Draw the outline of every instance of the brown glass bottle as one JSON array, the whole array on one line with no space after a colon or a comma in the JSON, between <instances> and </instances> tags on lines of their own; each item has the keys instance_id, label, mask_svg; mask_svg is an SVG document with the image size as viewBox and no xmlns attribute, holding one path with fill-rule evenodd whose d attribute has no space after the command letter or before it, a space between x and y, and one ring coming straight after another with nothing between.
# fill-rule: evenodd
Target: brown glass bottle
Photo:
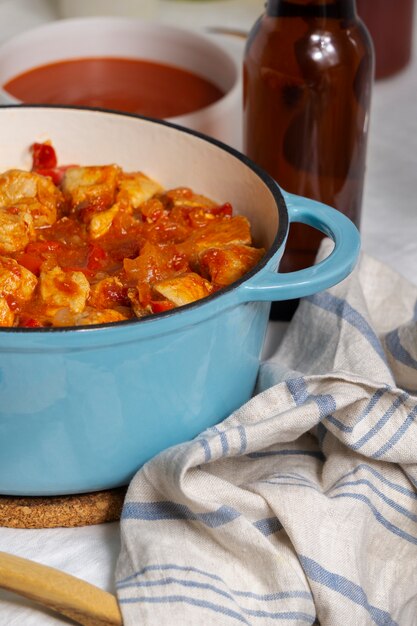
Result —
<instances>
[{"instance_id":1,"label":"brown glass bottle","mask_svg":"<svg viewBox=\"0 0 417 626\"><path fill-rule=\"evenodd\" d=\"M265 12L254 25L248 37L244 60L244 152L273 176L282 187L289 192L315 199L334 207L346 214L359 228L363 186L370 101L374 65L371 39L365 27L358 17L354 0L268 0ZM289 238L279 271L292 271L313 264L322 235L306 226L296 224L291 226Z\"/></svg>"}]
</instances>

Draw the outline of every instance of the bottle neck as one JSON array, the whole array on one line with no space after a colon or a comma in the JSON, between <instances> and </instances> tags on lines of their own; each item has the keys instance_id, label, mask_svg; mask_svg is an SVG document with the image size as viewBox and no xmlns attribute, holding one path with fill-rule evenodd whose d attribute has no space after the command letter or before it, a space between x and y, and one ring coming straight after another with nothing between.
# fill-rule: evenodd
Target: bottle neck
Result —
<instances>
[{"instance_id":1,"label":"bottle neck","mask_svg":"<svg viewBox=\"0 0 417 626\"><path fill-rule=\"evenodd\" d=\"M272 17L291 17L316 18L353 19L357 17L355 0L268 0L266 3L266 15Z\"/></svg>"}]
</instances>

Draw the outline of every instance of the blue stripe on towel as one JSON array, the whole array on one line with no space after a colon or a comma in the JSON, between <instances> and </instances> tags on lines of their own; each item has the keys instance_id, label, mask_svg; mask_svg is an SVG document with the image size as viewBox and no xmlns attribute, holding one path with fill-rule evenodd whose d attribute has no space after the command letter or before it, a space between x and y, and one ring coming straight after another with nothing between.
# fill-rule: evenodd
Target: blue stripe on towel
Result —
<instances>
[{"instance_id":1,"label":"blue stripe on towel","mask_svg":"<svg viewBox=\"0 0 417 626\"><path fill-rule=\"evenodd\" d=\"M364 502L369 508L377 521L389 531L412 544L417 545L417 538L411 535L393 524L382 515L368 497L362 494L345 492L343 493L330 496L331 499L346 498L352 498Z\"/></svg>"},{"instance_id":2,"label":"blue stripe on towel","mask_svg":"<svg viewBox=\"0 0 417 626\"><path fill-rule=\"evenodd\" d=\"M269 518L262 519L253 523L253 526L259 530L264 536L268 536L280 531L283 527L282 525L276 517L271 517Z\"/></svg>"},{"instance_id":3,"label":"blue stripe on towel","mask_svg":"<svg viewBox=\"0 0 417 626\"><path fill-rule=\"evenodd\" d=\"M213 426L213 431L219 436L221 444L222 450L222 456L226 456L228 454L229 450L229 446L226 433L227 432L220 430L217 426Z\"/></svg>"},{"instance_id":4,"label":"blue stripe on towel","mask_svg":"<svg viewBox=\"0 0 417 626\"><path fill-rule=\"evenodd\" d=\"M231 590L233 594L242 597L252 598L257 600L264 601L275 601L284 599L295 598L300 598L310 600L312 600L312 596L310 592L308 592L301 590L283 592L279 592L268 594L256 594L252 592L246 592Z\"/></svg>"},{"instance_id":5,"label":"blue stripe on towel","mask_svg":"<svg viewBox=\"0 0 417 626\"><path fill-rule=\"evenodd\" d=\"M369 614L377 626L399 626L392 618L389 613L370 604L366 594L362 588L357 584L341 575L337 574L326 569L312 559L302 555L299 555L300 562L305 571L307 577L339 593L355 603L363 607Z\"/></svg>"},{"instance_id":6,"label":"blue stripe on towel","mask_svg":"<svg viewBox=\"0 0 417 626\"><path fill-rule=\"evenodd\" d=\"M288 472L286 473L276 473L271 475L267 478L259 480L258 483L261 484L265 484L298 486L311 488L317 491L322 492L317 483L297 473ZM281 482L284 481L288 481L288 479L295 482Z\"/></svg>"},{"instance_id":7,"label":"blue stripe on towel","mask_svg":"<svg viewBox=\"0 0 417 626\"><path fill-rule=\"evenodd\" d=\"M245 614L255 617L272 619L279 620L298 620L307 622L311 625L315 619L315 615L307 614L303 612L297 611L288 611L276 613L272 613L260 610L244 610Z\"/></svg>"},{"instance_id":8,"label":"blue stripe on towel","mask_svg":"<svg viewBox=\"0 0 417 626\"><path fill-rule=\"evenodd\" d=\"M122 604L137 603L150 603L154 604L163 603L179 603L188 604L208 609L235 619L249 625L250 624L243 615L224 606L196 598L178 595L171 596L151 597L141 597L123 598L118 601ZM315 616L300 612L294 611L290 611L275 613L271 613L266 611L242 609L242 612L253 617L257 617L280 620L287 620L291 619L304 621L310 624L315 620Z\"/></svg>"},{"instance_id":9,"label":"blue stripe on towel","mask_svg":"<svg viewBox=\"0 0 417 626\"><path fill-rule=\"evenodd\" d=\"M226 433L224 432L220 432L220 439L222 448L223 456L225 456L228 454L229 450L229 446Z\"/></svg>"},{"instance_id":10,"label":"blue stripe on towel","mask_svg":"<svg viewBox=\"0 0 417 626\"><path fill-rule=\"evenodd\" d=\"M250 626L250 624L245 617L238 612L217 604L196 598L178 595L171 595L173 596L150 597L119 598L119 604L146 603L156 604L177 603L182 603L208 609L217 613L225 615Z\"/></svg>"},{"instance_id":11,"label":"blue stripe on towel","mask_svg":"<svg viewBox=\"0 0 417 626\"><path fill-rule=\"evenodd\" d=\"M342 481L362 470L369 472L384 484L388 486L392 489L409 497L413 499L417 499L417 492L411 490L399 484L389 480L373 467L367 464L361 463L356 468L349 472L341 476L334 484L331 488L334 488Z\"/></svg>"},{"instance_id":12,"label":"blue stripe on towel","mask_svg":"<svg viewBox=\"0 0 417 626\"><path fill-rule=\"evenodd\" d=\"M289 472L283 473L279 472L281 473L272 474L269 479L275 479L286 478L294 480L296 480L300 483L301 482L306 483L312 486L317 486L317 483L296 472Z\"/></svg>"},{"instance_id":13,"label":"blue stripe on towel","mask_svg":"<svg viewBox=\"0 0 417 626\"><path fill-rule=\"evenodd\" d=\"M377 336L372 328L363 316L349 304L344 300L337 297L327 292L321 292L305 298L310 302L315 305L336 315L340 318L344 320L360 332L373 348L387 366L388 367L386 357L381 344Z\"/></svg>"},{"instance_id":14,"label":"blue stripe on towel","mask_svg":"<svg viewBox=\"0 0 417 626\"><path fill-rule=\"evenodd\" d=\"M394 414L399 407L406 402L410 395L406 393L403 393L397 397L388 409L371 429L355 443L350 444L351 449L356 450L360 448L371 439L372 439L374 435L382 429L388 421Z\"/></svg>"},{"instance_id":15,"label":"blue stripe on towel","mask_svg":"<svg viewBox=\"0 0 417 626\"><path fill-rule=\"evenodd\" d=\"M319 409L320 419L323 419L336 410L336 403L333 397L329 394L310 394L308 391L307 385L303 377L288 379L286 382L287 387L291 394L297 406L299 406L310 400L315 401Z\"/></svg>"},{"instance_id":16,"label":"blue stripe on towel","mask_svg":"<svg viewBox=\"0 0 417 626\"><path fill-rule=\"evenodd\" d=\"M122 511L122 519L132 519L148 521L175 520L198 521L209 527L214 528L224 525L234 520L241 515L239 512L227 506L222 506L215 511L207 513L194 513L188 506L169 501L151 502L126 502Z\"/></svg>"},{"instance_id":17,"label":"blue stripe on towel","mask_svg":"<svg viewBox=\"0 0 417 626\"><path fill-rule=\"evenodd\" d=\"M327 420L337 427L341 432L351 433L358 424L365 419L374 408L382 396L389 390L389 386L384 387L379 389L373 394L368 403L362 412L356 420L352 426L348 426L333 416L331 415L327 416Z\"/></svg>"},{"instance_id":18,"label":"blue stripe on towel","mask_svg":"<svg viewBox=\"0 0 417 626\"><path fill-rule=\"evenodd\" d=\"M325 462L325 457L321 451L314 451L295 449L283 449L285 450L268 451L249 453L246 457L253 459L257 459L266 457L277 456L289 456L293 455L306 456L310 456L318 459Z\"/></svg>"},{"instance_id":19,"label":"blue stripe on towel","mask_svg":"<svg viewBox=\"0 0 417 626\"><path fill-rule=\"evenodd\" d=\"M342 482L327 492L342 488L342 487L363 485L367 486L389 506L412 521L417 523L417 515L408 510L387 496L378 489L369 481L365 479L358 479L360 480Z\"/></svg>"},{"instance_id":20,"label":"blue stripe on towel","mask_svg":"<svg viewBox=\"0 0 417 626\"><path fill-rule=\"evenodd\" d=\"M234 600L232 593L230 593L210 583L204 583L187 579L182 579L174 577L165 577L156 580L136 581L131 582L118 585L119 590L131 588L146 588L158 586L162 587L172 584L190 588L208 590L229 599ZM257 598L261 600L265 598Z\"/></svg>"},{"instance_id":21,"label":"blue stripe on towel","mask_svg":"<svg viewBox=\"0 0 417 626\"><path fill-rule=\"evenodd\" d=\"M190 572L196 573L209 578L215 580L223 582L221 577L201 569L190 566L182 566L172 563L167 564L149 565L144 567L140 570L122 579L118 583L118 585L122 585L127 582L145 574L151 571L162 571L171 570Z\"/></svg>"},{"instance_id":22,"label":"blue stripe on towel","mask_svg":"<svg viewBox=\"0 0 417 626\"><path fill-rule=\"evenodd\" d=\"M203 583L186 579L182 579L174 577L166 577L155 580L139 581L134 581L127 583L117 585L119 590L134 588L147 588L159 586L177 585L189 588L202 589L212 591L235 602L235 597L248 598L264 602L273 602L293 598L298 598L312 600L311 593L302 590L272 593L268 594L257 594L252 592L233 590L227 591L219 587L209 583ZM238 604L239 609L247 610L242 607Z\"/></svg>"},{"instance_id":23,"label":"blue stripe on towel","mask_svg":"<svg viewBox=\"0 0 417 626\"><path fill-rule=\"evenodd\" d=\"M247 441L246 432L244 427L240 425L239 427L238 425L238 430L241 442L240 451L239 449L239 454L243 454L247 448Z\"/></svg>"},{"instance_id":24,"label":"blue stripe on towel","mask_svg":"<svg viewBox=\"0 0 417 626\"><path fill-rule=\"evenodd\" d=\"M168 578L164 577L156 581L146 581L136 584L135 579L144 574L151 571L165 571L170 570L187 572L188 575L191 572L220 582L228 589L222 578L218 576L197 568L188 566L182 566L170 563L162 565L162 564L146 566L137 572L116 583L117 588L121 589L133 586L151 586L147 584L165 584L166 579L174 583L178 582L178 579L172 577ZM262 601L272 601L290 598L303 598L308 600L312 599L311 592L303 590L297 590L282 592L276 592L268 594L258 594L251 592L230 589L229 592L235 596L252 598ZM189 582L189 577L184 582ZM217 586L215 589L219 589Z\"/></svg>"},{"instance_id":25,"label":"blue stripe on towel","mask_svg":"<svg viewBox=\"0 0 417 626\"><path fill-rule=\"evenodd\" d=\"M261 480L260 479L259 484L268 484L278 486L276 485L285 486L289 486L293 487L294 486L306 488L311 489L320 493L322 493L322 490L318 487L313 485L305 484L307 483L285 482L281 482L278 480L270 480L264 479L266 480Z\"/></svg>"},{"instance_id":26,"label":"blue stripe on towel","mask_svg":"<svg viewBox=\"0 0 417 626\"><path fill-rule=\"evenodd\" d=\"M376 459L380 458L382 456L396 444L402 437L414 421L417 414L417 405L415 405L412 411L408 415L406 419L402 425L390 439L378 450L373 454L371 456Z\"/></svg>"},{"instance_id":27,"label":"blue stripe on towel","mask_svg":"<svg viewBox=\"0 0 417 626\"><path fill-rule=\"evenodd\" d=\"M198 440L204 451L205 456L204 460L206 463L210 461L211 457L211 450L208 441L204 438L202 439L198 439Z\"/></svg>"},{"instance_id":28,"label":"blue stripe on towel","mask_svg":"<svg viewBox=\"0 0 417 626\"><path fill-rule=\"evenodd\" d=\"M296 377L298 378L293 378L286 381L286 385L292 396L297 406L301 405L308 400L309 394L306 383L303 377Z\"/></svg>"},{"instance_id":29,"label":"blue stripe on towel","mask_svg":"<svg viewBox=\"0 0 417 626\"><path fill-rule=\"evenodd\" d=\"M352 426L348 426L336 418L332 415L328 415L326 419L329 422L333 425L337 427L341 432L346 433L352 433L356 425L356 423Z\"/></svg>"},{"instance_id":30,"label":"blue stripe on towel","mask_svg":"<svg viewBox=\"0 0 417 626\"><path fill-rule=\"evenodd\" d=\"M313 489L317 489L317 491L321 491L318 487L317 483L302 475L297 472L279 472L275 474L272 474L267 478L257 481L260 483L271 483L274 485L279 485L286 484L293 485L298 485L301 487L312 487ZM293 480L295 483L281 483L277 481L281 479L286 479Z\"/></svg>"},{"instance_id":31,"label":"blue stripe on towel","mask_svg":"<svg viewBox=\"0 0 417 626\"><path fill-rule=\"evenodd\" d=\"M417 370L417 360L402 346L398 330L394 330L386 335L385 339L387 347L396 360L409 367Z\"/></svg>"}]
</instances>

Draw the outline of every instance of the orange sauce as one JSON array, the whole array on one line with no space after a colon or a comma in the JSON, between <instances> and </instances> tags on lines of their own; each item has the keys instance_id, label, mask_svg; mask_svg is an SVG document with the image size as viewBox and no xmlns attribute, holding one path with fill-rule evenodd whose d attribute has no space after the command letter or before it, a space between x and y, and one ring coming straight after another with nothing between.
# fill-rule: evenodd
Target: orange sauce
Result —
<instances>
[{"instance_id":1,"label":"orange sauce","mask_svg":"<svg viewBox=\"0 0 417 626\"><path fill-rule=\"evenodd\" d=\"M179 67L143 60L101 57L99 58L85 58L58 62L34 68L13 78L3 85L4 89L24 103L39 104L60 104L107 108L159 118L166 118L186 114L200 109L213 103L224 95L218 87L206 79Z\"/></svg>"}]
</instances>

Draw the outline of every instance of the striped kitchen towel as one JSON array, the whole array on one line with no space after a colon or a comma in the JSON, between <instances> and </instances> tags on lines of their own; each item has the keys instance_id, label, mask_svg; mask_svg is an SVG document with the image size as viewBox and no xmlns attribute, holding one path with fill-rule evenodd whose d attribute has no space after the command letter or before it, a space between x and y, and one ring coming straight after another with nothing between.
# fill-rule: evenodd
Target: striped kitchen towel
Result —
<instances>
[{"instance_id":1,"label":"striped kitchen towel","mask_svg":"<svg viewBox=\"0 0 417 626\"><path fill-rule=\"evenodd\" d=\"M324 626L417 625L417 288L375 260L363 255L355 272L338 286L303 300L274 355L261 365L257 395L223 422L188 443L170 448L145 465L135 476L128 491L121 522L122 546L117 567L117 591L125 626L230 626L240 624L255 626L317 624Z\"/></svg>"}]
</instances>

